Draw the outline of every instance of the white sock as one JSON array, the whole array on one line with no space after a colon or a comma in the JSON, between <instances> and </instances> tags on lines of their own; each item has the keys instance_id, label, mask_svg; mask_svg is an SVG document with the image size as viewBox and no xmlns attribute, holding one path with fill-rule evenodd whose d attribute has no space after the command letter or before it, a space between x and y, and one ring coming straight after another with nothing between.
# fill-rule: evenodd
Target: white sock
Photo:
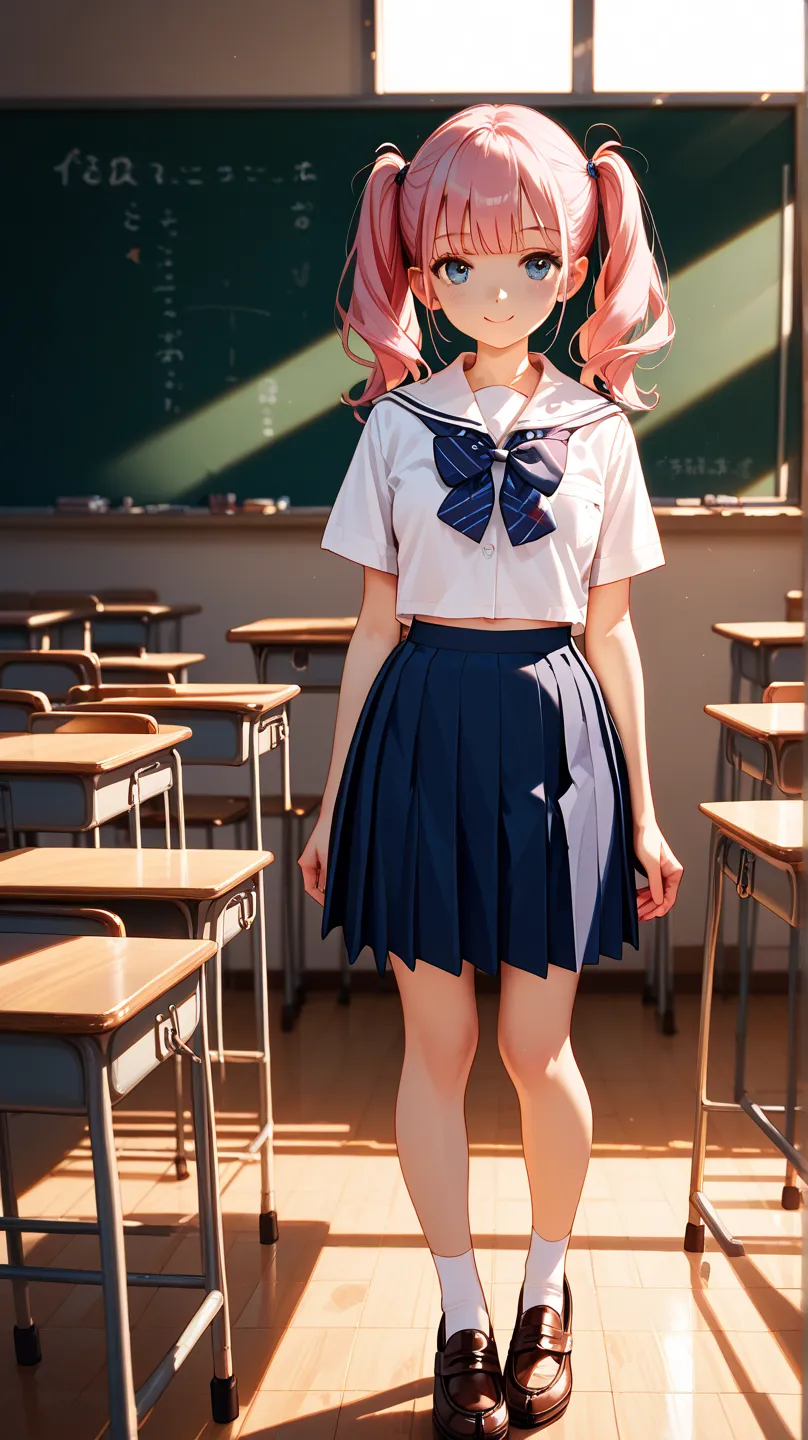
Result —
<instances>
[{"instance_id":1,"label":"white sock","mask_svg":"<svg viewBox=\"0 0 808 1440\"><path fill-rule=\"evenodd\" d=\"M522 1306L523 1312L535 1305L549 1305L563 1317L563 1285L566 1254L570 1236L556 1241L545 1241L533 1228L526 1264Z\"/></svg>"},{"instance_id":2,"label":"white sock","mask_svg":"<svg viewBox=\"0 0 808 1440\"><path fill-rule=\"evenodd\" d=\"M477 1329L486 1334L490 1333L490 1322L486 1303L476 1266L472 1248L463 1254L449 1257L433 1255L441 1287L442 1307L445 1318L445 1334L447 1340L455 1333L463 1329Z\"/></svg>"}]
</instances>

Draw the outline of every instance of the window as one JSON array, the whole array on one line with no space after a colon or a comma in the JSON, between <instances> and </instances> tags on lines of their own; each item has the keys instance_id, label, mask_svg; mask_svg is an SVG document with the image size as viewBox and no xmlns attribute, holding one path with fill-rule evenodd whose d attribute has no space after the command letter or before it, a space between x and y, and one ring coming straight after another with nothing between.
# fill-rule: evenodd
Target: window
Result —
<instances>
[{"instance_id":1,"label":"window","mask_svg":"<svg viewBox=\"0 0 808 1440\"><path fill-rule=\"evenodd\" d=\"M572 83L572 0L463 0L376 0L376 92L381 93L473 93L499 95L526 93L570 92Z\"/></svg>"},{"instance_id":2,"label":"window","mask_svg":"<svg viewBox=\"0 0 808 1440\"><path fill-rule=\"evenodd\" d=\"M805 85L803 0L690 0L595 0L594 38L594 88L602 92L755 92L800 92Z\"/></svg>"}]
</instances>

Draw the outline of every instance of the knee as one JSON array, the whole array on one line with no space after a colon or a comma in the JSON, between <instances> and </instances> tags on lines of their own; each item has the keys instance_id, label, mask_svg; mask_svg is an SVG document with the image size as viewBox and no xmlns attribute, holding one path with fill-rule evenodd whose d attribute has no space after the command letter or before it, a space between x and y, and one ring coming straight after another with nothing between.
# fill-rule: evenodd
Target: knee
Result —
<instances>
[{"instance_id":1,"label":"knee","mask_svg":"<svg viewBox=\"0 0 808 1440\"><path fill-rule=\"evenodd\" d=\"M498 1042L500 1054L506 1069L517 1088L533 1092L542 1085L552 1081L564 1065L566 1051L569 1047L568 1037L556 1037L536 1032L536 1028L516 1022L503 1023L501 1019L498 1031Z\"/></svg>"},{"instance_id":2,"label":"knee","mask_svg":"<svg viewBox=\"0 0 808 1440\"><path fill-rule=\"evenodd\" d=\"M430 1082L435 1089L448 1093L465 1089L477 1047L479 1031L476 1013L463 1019L455 1019L450 1023L429 1028L415 1036L407 1035L405 1060L415 1060L428 1076Z\"/></svg>"}]
</instances>

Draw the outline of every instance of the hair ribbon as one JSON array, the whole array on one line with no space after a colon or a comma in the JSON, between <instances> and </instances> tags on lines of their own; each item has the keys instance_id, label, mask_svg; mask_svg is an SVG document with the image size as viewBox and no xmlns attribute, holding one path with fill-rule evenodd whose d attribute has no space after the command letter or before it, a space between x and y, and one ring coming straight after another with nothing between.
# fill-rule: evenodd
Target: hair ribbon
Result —
<instances>
[{"instance_id":1,"label":"hair ribbon","mask_svg":"<svg viewBox=\"0 0 808 1440\"><path fill-rule=\"evenodd\" d=\"M398 186L402 186L407 173L410 167L409 161L398 171L395 177L395 182Z\"/></svg>"}]
</instances>

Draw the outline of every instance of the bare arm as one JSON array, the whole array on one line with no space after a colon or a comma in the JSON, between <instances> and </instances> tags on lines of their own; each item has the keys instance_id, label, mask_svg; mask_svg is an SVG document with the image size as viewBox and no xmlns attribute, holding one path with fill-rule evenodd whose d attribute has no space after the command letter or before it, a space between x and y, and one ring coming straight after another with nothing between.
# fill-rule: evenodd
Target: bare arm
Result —
<instances>
[{"instance_id":1,"label":"bare arm","mask_svg":"<svg viewBox=\"0 0 808 1440\"><path fill-rule=\"evenodd\" d=\"M628 772L633 820L635 853L648 873L649 887L637 893L640 919L649 919L665 913L674 903L683 869L661 834L656 819L648 765L645 717L645 700L642 667L630 614L630 579L625 579L590 588L585 636L586 658L598 681L622 742Z\"/></svg>"},{"instance_id":2,"label":"bare arm","mask_svg":"<svg viewBox=\"0 0 808 1440\"><path fill-rule=\"evenodd\" d=\"M331 757L318 820L299 860L306 892L322 904L330 832L335 802L344 765L355 727L373 681L384 661L400 640L401 628L396 616L397 576L364 566L364 589L361 610L347 651L340 690Z\"/></svg>"}]
</instances>

